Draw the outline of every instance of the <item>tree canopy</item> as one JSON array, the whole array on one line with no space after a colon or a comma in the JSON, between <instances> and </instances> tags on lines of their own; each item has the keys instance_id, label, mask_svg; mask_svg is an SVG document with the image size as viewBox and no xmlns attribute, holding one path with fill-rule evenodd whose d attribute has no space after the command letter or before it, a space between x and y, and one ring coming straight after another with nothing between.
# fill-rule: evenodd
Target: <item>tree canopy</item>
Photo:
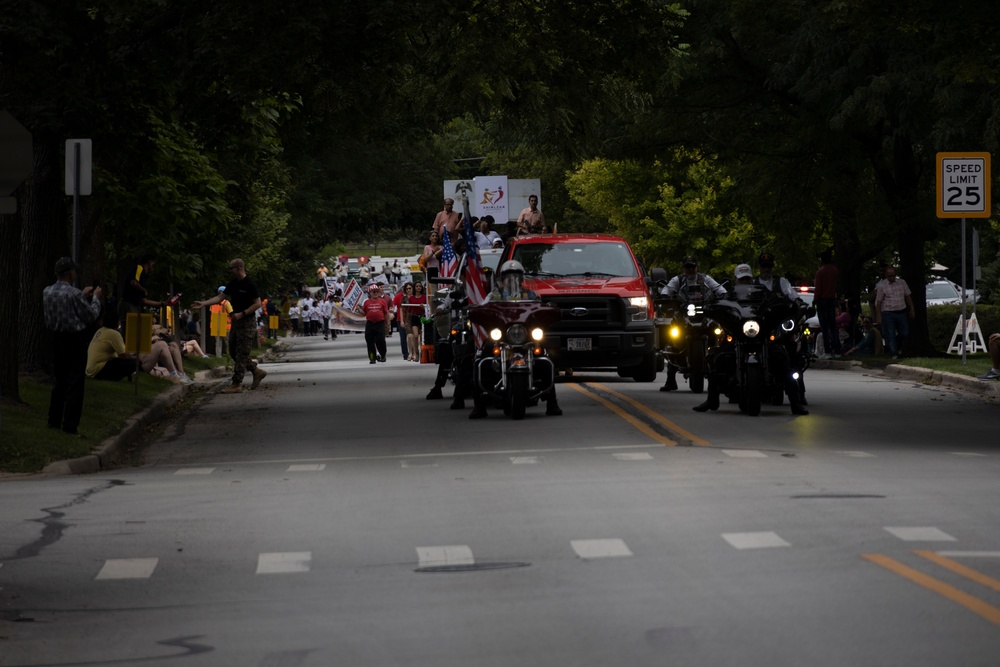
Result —
<instances>
[{"instance_id":1,"label":"tree canopy","mask_svg":"<svg viewBox=\"0 0 1000 667\"><path fill-rule=\"evenodd\" d=\"M808 281L819 249L834 246L846 294L858 295L878 261L898 262L910 284L921 284L931 258L953 254L955 226L933 218L934 155L941 150L998 150L996 15L989 6L969 0L876 4L863 0L640 0L414 1L364 0L348 3L263 0L259 2L7 0L0 16L0 103L34 133L35 172L17 192L18 214L0 217L0 290L18 297L0 302L0 337L13 343L0 352L0 394L16 398L17 368L47 366L39 299L55 258L69 253L70 210L61 185L64 140L86 136L94 141L95 188L78 222L85 273L115 285L139 252L157 253L156 287L197 295L217 284L229 258L242 255L266 291L281 290L309 273L321 247L420 233L440 205L441 182L460 173L461 158L482 158L479 168L515 178L542 178L546 216L567 230L620 232L648 265L672 265L691 251L718 274L764 247L779 255L779 267ZM996 256L997 228L981 223L985 264ZM929 346L918 325L915 344Z\"/></svg>"}]
</instances>

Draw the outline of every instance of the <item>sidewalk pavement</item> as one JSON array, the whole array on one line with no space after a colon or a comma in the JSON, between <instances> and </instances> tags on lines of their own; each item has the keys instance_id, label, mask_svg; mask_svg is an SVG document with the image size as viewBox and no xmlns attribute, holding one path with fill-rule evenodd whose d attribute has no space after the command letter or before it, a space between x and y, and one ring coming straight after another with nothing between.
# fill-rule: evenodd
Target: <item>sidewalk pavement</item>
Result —
<instances>
[{"instance_id":1,"label":"sidewalk pavement","mask_svg":"<svg viewBox=\"0 0 1000 667\"><path fill-rule=\"evenodd\" d=\"M80 458L54 462L41 471L42 475L92 474L110 466L115 457L129 444L135 440L149 424L153 423L188 394L190 385L178 384L157 397L149 408L131 418L119 434L108 438L95 448L91 454ZM1000 399L1000 381L981 381L974 377L891 363L881 373L888 378L907 380L965 391L990 399ZM848 371L870 371L859 361L839 359L813 361L812 368ZM197 377L199 383L226 376L230 373L222 367L200 372ZM278 345L260 358L263 363L285 349L283 345Z\"/></svg>"}]
</instances>

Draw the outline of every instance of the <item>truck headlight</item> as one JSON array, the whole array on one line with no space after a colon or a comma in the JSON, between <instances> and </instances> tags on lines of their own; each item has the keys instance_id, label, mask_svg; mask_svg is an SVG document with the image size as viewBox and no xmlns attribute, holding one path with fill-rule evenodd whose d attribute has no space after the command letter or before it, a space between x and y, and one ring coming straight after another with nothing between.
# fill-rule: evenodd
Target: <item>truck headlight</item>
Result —
<instances>
[{"instance_id":1,"label":"truck headlight","mask_svg":"<svg viewBox=\"0 0 1000 667\"><path fill-rule=\"evenodd\" d=\"M639 297L631 297L627 299L627 310L631 315L631 321L645 321L649 319L648 306L649 302L647 297L641 296Z\"/></svg>"}]
</instances>

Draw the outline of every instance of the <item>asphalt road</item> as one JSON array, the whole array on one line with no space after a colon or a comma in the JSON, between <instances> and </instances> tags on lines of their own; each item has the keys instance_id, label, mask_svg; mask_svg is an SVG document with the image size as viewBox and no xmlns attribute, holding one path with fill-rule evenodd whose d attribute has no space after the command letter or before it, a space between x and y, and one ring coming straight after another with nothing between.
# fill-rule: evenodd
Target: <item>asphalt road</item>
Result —
<instances>
[{"instance_id":1,"label":"asphalt road","mask_svg":"<svg viewBox=\"0 0 1000 667\"><path fill-rule=\"evenodd\" d=\"M952 391L847 371L809 371L810 416L793 417L785 407L768 406L754 419L725 403L715 414L690 411L703 397L600 374L580 374L558 388L564 416L547 418L539 406L517 423L496 412L476 423L444 401L425 401L435 368L402 361L393 337L388 364L368 365L360 336L299 339L256 392L209 396L172 422L145 452L143 465L84 476L0 482L0 666L57 665L319 666L666 665L996 665L1000 651L1000 460L994 403Z\"/></svg>"}]
</instances>

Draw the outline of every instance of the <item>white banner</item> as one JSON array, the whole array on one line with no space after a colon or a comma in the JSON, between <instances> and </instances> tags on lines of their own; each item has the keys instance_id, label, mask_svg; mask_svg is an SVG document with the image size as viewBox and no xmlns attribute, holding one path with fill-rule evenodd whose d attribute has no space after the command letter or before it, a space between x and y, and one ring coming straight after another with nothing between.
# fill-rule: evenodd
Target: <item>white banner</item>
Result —
<instances>
[{"instance_id":1,"label":"white banner","mask_svg":"<svg viewBox=\"0 0 1000 667\"><path fill-rule=\"evenodd\" d=\"M508 205L509 200L508 193L508 180L506 176L477 176L474 180L474 189L471 211L472 215L480 218L491 214L496 222L502 224L509 220Z\"/></svg>"}]
</instances>

